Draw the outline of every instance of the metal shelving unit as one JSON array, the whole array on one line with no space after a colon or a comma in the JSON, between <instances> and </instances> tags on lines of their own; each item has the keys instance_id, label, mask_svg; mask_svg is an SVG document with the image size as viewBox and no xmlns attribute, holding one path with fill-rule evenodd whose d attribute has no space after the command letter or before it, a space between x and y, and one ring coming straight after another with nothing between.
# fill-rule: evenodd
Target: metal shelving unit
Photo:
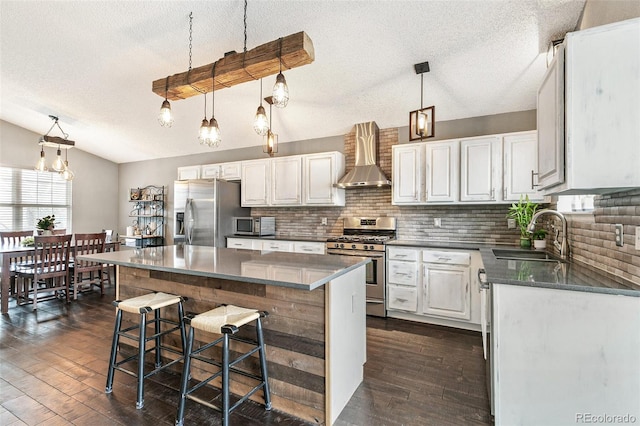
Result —
<instances>
[{"instance_id":1,"label":"metal shelving unit","mask_svg":"<svg viewBox=\"0 0 640 426\"><path fill-rule=\"evenodd\" d=\"M143 188L131 188L130 193L129 202L133 207L128 216L132 219L133 235L127 235L123 237L125 245L137 247L151 247L164 245L165 217L165 190L164 186L158 186L150 185Z\"/></svg>"}]
</instances>

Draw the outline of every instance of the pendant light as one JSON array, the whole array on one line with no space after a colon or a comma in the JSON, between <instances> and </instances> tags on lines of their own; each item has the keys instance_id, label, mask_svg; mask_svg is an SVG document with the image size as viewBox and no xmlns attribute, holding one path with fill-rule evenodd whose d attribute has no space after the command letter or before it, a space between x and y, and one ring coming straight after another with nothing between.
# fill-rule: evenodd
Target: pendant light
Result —
<instances>
[{"instance_id":1,"label":"pendant light","mask_svg":"<svg viewBox=\"0 0 640 426\"><path fill-rule=\"evenodd\" d=\"M201 145L209 145L210 133L209 122L207 118L206 103L206 93L204 96L205 100L204 107L204 118L201 123L199 130L199 134L198 138Z\"/></svg>"},{"instance_id":2,"label":"pendant light","mask_svg":"<svg viewBox=\"0 0 640 426\"><path fill-rule=\"evenodd\" d=\"M68 150L66 150L65 155L64 167L61 173L61 174L64 180L71 181L74 179L75 175L69 168L68 163Z\"/></svg>"},{"instance_id":3,"label":"pendant light","mask_svg":"<svg viewBox=\"0 0 640 426\"><path fill-rule=\"evenodd\" d=\"M287 106L289 98L289 92L284 75L282 73L282 38L280 38L279 41L280 42L278 59L279 57L279 73L276 78L276 82L273 88L273 103L276 107L283 108Z\"/></svg>"},{"instance_id":4,"label":"pendant light","mask_svg":"<svg viewBox=\"0 0 640 426\"><path fill-rule=\"evenodd\" d=\"M215 118L215 72L216 62L213 63L212 70L212 116L209 125L210 136L209 137L209 146L215 148L219 147L221 140L221 136L220 131L217 120Z\"/></svg>"},{"instance_id":5,"label":"pendant light","mask_svg":"<svg viewBox=\"0 0 640 426\"><path fill-rule=\"evenodd\" d=\"M52 165L53 170L58 172L62 172L64 168L64 163L61 157L61 151L60 146L58 146L56 155L56 159L54 161Z\"/></svg>"},{"instance_id":6,"label":"pendant light","mask_svg":"<svg viewBox=\"0 0 640 426\"><path fill-rule=\"evenodd\" d=\"M44 172L48 170L47 165L46 167L46 162L44 150L44 145L41 145L40 159L38 161L35 167L36 172L37 171Z\"/></svg>"},{"instance_id":7,"label":"pendant light","mask_svg":"<svg viewBox=\"0 0 640 426\"><path fill-rule=\"evenodd\" d=\"M269 129L269 125L267 119L266 113L264 108L262 105L262 79L260 79L260 104L257 110L254 121L254 129L257 134L264 136Z\"/></svg>"},{"instance_id":8,"label":"pendant light","mask_svg":"<svg viewBox=\"0 0 640 426\"><path fill-rule=\"evenodd\" d=\"M430 70L428 61L423 63L415 64L415 72L421 76L421 94L420 109L415 111L410 112L409 130L409 139L410 141L418 139L430 138L435 136L435 107L431 106L426 108L423 107L423 99L424 73L429 72Z\"/></svg>"},{"instance_id":9,"label":"pendant light","mask_svg":"<svg viewBox=\"0 0 640 426\"><path fill-rule=\"evenodd\" d=\"M278 135L272 132L272 125L271 121L272 117L272 112L271 107L274 103L273 97L268 97L264 99L270 105L269 123L269 127L267 132L263 139L263 152L268 154L272 158L278 151Z\"/></svg>"},{"instance_id":10,"label":"pendant light","mask_svg":"<svg viewBox=\"0 0 640 426\"><path fill-rule=\"evenodd\" d=\"M158 120L162 127L171 127L174 121L173 115L172 114L171 107L170 103L167 98L169 77L167 77L165 87L165 98L162 104L158 118Z\"/></svg>"}]
</instances>

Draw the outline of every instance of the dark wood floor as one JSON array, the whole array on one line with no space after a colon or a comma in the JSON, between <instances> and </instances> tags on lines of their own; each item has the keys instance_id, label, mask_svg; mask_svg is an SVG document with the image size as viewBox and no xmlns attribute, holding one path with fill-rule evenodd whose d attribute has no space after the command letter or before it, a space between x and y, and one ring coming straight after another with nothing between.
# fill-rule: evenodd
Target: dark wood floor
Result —
<instances>
[{"instance_id":1,"label":"dark wood floor","mask_svg":"<svg viewBox=\"0 0 640 426\"><path fill-rule=\"evenodd\" d=\"M3 315L0 324L0 425L115 425L174 425L178 377L172 374L156 376L146 383L145 408L135 410L135 378L116 372L113 394L104 394L105 378L113 324L113 288L107 288L103 298L98 292L83 294L70 306L55 300L39 303L37 313L29 306L17 307L11 301L9 314ZM484 385L485 376L480 335L475 333L390 319L368 317L368 360L365 366L365 379L337 421L336 425L436 425L491 424L487 397ZM260 405L251 402L244 404L232 414L231 423L235 425L302 425L306 423L274 411L266 413ZM189 404L185 423L195 425L220 425L219 415L195 404Z\"/></svg>"}]
</instances>

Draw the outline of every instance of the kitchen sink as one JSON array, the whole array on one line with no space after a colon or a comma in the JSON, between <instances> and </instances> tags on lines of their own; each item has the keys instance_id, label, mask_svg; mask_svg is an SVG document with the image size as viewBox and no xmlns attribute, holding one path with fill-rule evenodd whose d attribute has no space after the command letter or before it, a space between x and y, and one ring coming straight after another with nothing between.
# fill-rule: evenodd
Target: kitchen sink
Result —
<instances>
[{"instance_id":1,"label":"kitchen sink","mask_svg":"<svg viewBox=\"0 0 640 426\"><path fill-rule=\"evenodd\" d=\"M543 251L535 251L512 249L491 249L496 259L507 260L539 261L548 262L564 262L566 261L556 256Z\"/></svg>"}]
</instances>

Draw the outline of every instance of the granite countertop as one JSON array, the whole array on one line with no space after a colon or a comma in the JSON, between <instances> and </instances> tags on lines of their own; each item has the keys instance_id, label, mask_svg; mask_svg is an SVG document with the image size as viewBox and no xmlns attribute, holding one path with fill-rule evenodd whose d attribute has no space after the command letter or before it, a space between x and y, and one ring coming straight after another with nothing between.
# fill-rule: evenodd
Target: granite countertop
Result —
<instances>
[{"instance_id":1,"label":"granite countertop","mask_svg":"<svg viewBox=\"0 0 640 426\"><path fill-rule=\"evenodd\" d=\"M396 246L469 250L479 250L481 255L488 282L493 283L589 292L631 296L640 297L640 286L629 281L588 265L577 262L550 262L497 259L492 252L493 248L520 250L512 244L505 244L472 242L425 240L392 240L385 245L390 246Z\"/></svg>"},{"instance_id":2,"label":"granite countertop","mask_svg":"<svg viewBox=\"0 0 640 426\"><path fill-rule=\"evenodd\" d=\"M497 259L490 247L484 247L480 249L488 283L507 284L534 287L599 293L640 297L640 286L622 278L614 276L596 268L578 262L540 261Z\"/></svg>"},{"instance_id":3,"label":"granite countertop","mask_svg":"<svg viewBox=\"0 0 640 426\"><path fill-rule=\"evenodd\" d=\"M136 268L225 279L260 284L281 286L305 290L313 290L340 276L369 262L368 258L353 256L339 256L282 252L269 252L187 245L141 248L97 254L78 256L81 260L90 260Z\"/></svg>"}]
</instances>

